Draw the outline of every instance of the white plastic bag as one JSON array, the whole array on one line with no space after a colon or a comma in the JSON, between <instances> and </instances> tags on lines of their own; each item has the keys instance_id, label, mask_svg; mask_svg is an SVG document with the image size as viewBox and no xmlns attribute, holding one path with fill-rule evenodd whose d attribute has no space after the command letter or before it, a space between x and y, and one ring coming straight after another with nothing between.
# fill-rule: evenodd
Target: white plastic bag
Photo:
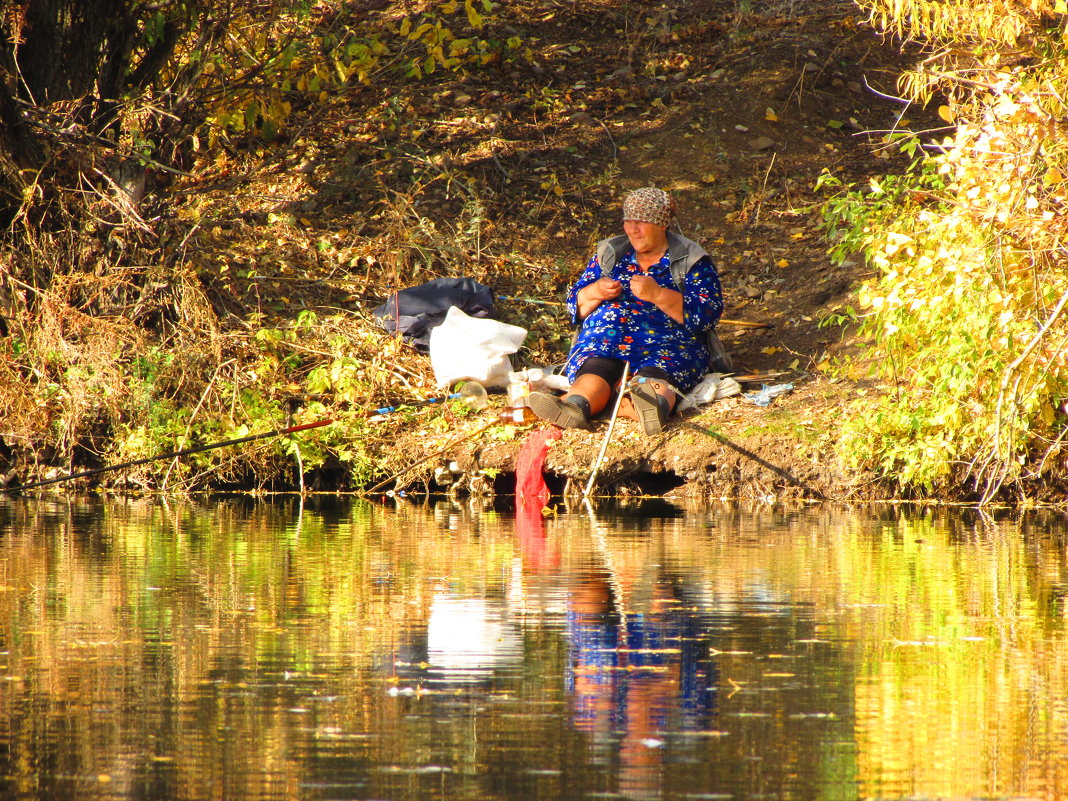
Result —
<instances>
[{"instance_id":1,"label":"white plastic bag","mask_svg":"<svg viewBox=\"0 0 1068 801\"><path fill-rule=\"evenodd\" d=\"M707 404L719 399L739 394L741 390L740 384L734 379L721 373L708 373L688 392L688 397L684 396L680 405L680 409Z\"/></svg>"},{"instance_id":2,"label":"white plastic bag","mask_svg":"<svg viewBox=\"0 0 1068 801\"><path fill-rule=\"evenodd\" d=\"M507 387L509 373L512 369L509 355L517 351L528 333L526 329L487 318L472 318L456 306L449 309L444 321L430 331L429 354L437 385L446 387L461 379L475 380L487 387Z\"/></svg>"}]
</instances>

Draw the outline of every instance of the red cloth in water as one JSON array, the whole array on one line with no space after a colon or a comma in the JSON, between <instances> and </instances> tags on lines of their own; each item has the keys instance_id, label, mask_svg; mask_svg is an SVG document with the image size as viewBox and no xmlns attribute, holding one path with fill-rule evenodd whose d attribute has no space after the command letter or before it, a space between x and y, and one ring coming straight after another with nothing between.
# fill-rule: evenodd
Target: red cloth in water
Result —
<instances>
[{"instance_id":1,"label":"red cloth in water","mask_svg":"<svg viewBox=\"0 0 1068 801\"><path fill-rule=\"evenodd\" d=\"M544 481L542 470L545 457L551 440L559 439L562 435L561 429L554 427L533 431L522 445L516 461L516 488L515 492L518 504L525 504L540 510L548 501L550 494Z\"/></svg>"},{"instance_id":2,"label":"red cloth in water","mask_svg":"<svg viewBox=\"0 0 1068 801\"><path fill-rule=\"evenodd\" d=\"M543 520L541 512L551 495L545 483L542 470L545 457L550 441L558 439L563 435L560 429L553 427L532 432L522 446L516 460L516 526L520 545L526 561L533 570L540 570L552 567L558 562L554 554L548 553Z\"/></svg>"}]
</instances>

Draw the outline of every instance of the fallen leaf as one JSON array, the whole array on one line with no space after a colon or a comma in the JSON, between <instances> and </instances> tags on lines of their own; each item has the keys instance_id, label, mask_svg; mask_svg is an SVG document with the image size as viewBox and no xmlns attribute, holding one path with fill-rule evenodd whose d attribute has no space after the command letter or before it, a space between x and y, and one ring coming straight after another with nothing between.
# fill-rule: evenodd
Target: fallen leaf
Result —
<instances>
[{"instance_id":1,"label":"fallen leaf","mask_svg":"<svg viewBox=\"0 0 1068 801\"><path fill-rule=\"evenodd\" d=\"M773 346L769 346L761 349L761 353L768 355L772 355L781 351L781 349Z\"/></svg>"},{"instance_id":2,"label":"fallen leaf","mask_svg":"<svg viewBox=\"0 0 1068 801\"><path fill-rule=\"evenodd\" d=\"M766 109L765 118L767 121L776 122L778 121L778 117L776 113L771 107Z\"/></svg>"}]
</instances>

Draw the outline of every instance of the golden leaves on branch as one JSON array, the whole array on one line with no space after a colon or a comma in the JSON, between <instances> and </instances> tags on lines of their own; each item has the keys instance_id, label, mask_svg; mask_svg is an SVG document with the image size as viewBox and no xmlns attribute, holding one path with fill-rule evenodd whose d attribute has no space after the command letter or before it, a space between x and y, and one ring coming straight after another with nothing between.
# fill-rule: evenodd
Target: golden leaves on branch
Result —
<instances>
[{"instance_id":1,"label":"golden leaves on branch","mask_svg":"<svg viewBox=\"0 0 1068 801\"><path fill-rule=\"evenodd\" d=\"M953 134L933 141L928 132L883 141L914 157L910 172L873 179L866 189L840 195L825 207L841 253L861 251L878 274L859 291L861 329L872 337L860 360L896 388L885 402L874 400L844 427L843 446L856 461L883 470L905 486L936 487L968 479L987 501L1001 488L1040 472L1067 421L1062 399L1068 396L1068 363L1051 355L1064 353L1068 324L1060 319L1068 263L1063 246L1068 224L1068 198L1064 191L1068 152L1060 122L1068 116L1068 70L1036 49L1029 54L1028 33L1042 31L1041 14L1068 12L1050 0L861 0L874 22L899 35L947 47L901 79L898 86L909 100L925 103L941 93L943 99L932 109Z\"/></svg>"},{"instance_id":2,"label":"golden leaves on branch","mask_svg":"<svg viewBox=\"0 0 1068 801\"><path fill-rule=\"evenodd\" d=\"M1054 3L1049 0L1031 0L1025 3L1014 0L858 0L861 6L869 10L869 22L906 39L924 40L941 45L952 45L971 42L996 43L1012 47L1030 30L1040 14L1052 12Z\"/></svg>"},{"instance_id":3,"label":"golden leaves on branch","mask_svg":"<svg viewBox=\"0 0 1068 801\"><path fill-rule=\"evenodd\" d=\"M350 34L337 35L338 25L293 38L288 32L296 25L285 13L269 19L249 19L248 32L240 41L232 39L227 53L204 70L219 87L207 118L210 144L229 133L256 135L269 142L283 130L297 99L326 104L351 84L371 85L385 70L396 70L418 81L440 69L455 71L484 66L503 60L532 57L520 36L512 36L500 43L479 36L493 18L492 13L496 5L488 0L451 0L419 14L403 18L397 26L352 24ZM461 28L470 35L456 35Z\"/></svg>"}]
</instances>

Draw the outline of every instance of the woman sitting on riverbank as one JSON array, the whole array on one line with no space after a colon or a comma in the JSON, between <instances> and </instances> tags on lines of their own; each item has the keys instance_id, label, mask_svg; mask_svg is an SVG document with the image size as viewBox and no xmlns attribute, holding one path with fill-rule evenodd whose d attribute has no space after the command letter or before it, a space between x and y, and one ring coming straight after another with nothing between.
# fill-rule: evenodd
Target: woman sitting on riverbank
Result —
<instances>
[{"instance_id":1,"label":"woman sitting on riverbank","mask_svg":"<svg viewBox=\"0 0 1068 801\"><path fill-rule=\"evenodd\" d=\"M688 391L709 369L705 332L715 326L724 308L719 277L711 258L697 243L667 230L676 212L673 199L664 190L648 187L631 192L623 203L623 235L603 240L569 293L567 305L573 323L582 325L565 367L572 387L563 397L537 392L530 394L530 407L539 417L562 428L582 427L608 405L622 378L625 362L634 380L620 407L620 415L641 421L646 435L660 432L678 400L672 388Z\"/></svg>"}]
</instances>

